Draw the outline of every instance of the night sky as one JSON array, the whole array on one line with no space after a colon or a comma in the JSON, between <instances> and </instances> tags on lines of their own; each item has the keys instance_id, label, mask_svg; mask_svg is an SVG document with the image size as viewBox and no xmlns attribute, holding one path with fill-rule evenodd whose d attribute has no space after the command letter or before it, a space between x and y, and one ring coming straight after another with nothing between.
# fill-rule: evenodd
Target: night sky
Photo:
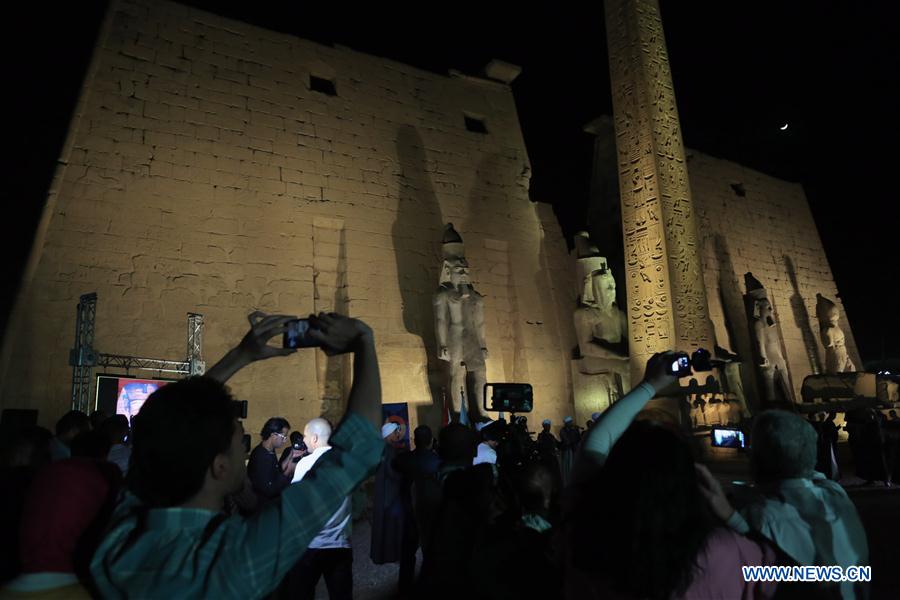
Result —
<instances>
[{"instance_id":1,"label":"night sky","mask_svg":"<svg viewBox=\"0 0 900 600\"><path fill-rule=\"evenodd\" d=\"M863 360L900 359L900 304L897 293L900 205L898 189L900 117L900 3L772 2L660 2L686 146L801 184L805 189ZM335 43L444 74L451 68L475 75L493 57L523 66L523 72L513 86L533 170L531 198L553 203L567 237L584 226L593 142L581 127L592 118L612 112L602 4L523 7L525 3L487 9L487 3L418 3L409 7L380 3L360 9L322 7L317 3L274 0L234 3L197 0L186 3L226 16L324 43ZM84 0L52 6L36 2L3 10L3 98L7 128L2 192L6 257L0 315L4 324L65 136L106 3Z\"/></svg>"}]
</instances>

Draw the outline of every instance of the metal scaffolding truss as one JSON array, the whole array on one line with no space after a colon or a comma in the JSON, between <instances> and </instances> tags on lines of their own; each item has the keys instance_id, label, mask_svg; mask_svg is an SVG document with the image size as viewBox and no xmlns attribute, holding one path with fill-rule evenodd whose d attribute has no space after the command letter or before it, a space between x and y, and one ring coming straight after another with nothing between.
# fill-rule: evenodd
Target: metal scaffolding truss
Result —
<instances>
[{"instance_id":1,"label":"metal scaffolding truss","mask_svg":"<svg viewBox=\"0 0 900 600\"><path fill-rule=\"evenodd\" d=\"M202 343L203 315L195 313L188 313L187 352L185 360L172 360L100 353L94 347L96 316L97 293L81 295L77 310L75 340L75 347L70 351L69 364L73 367L72 386L72 409L88 413L92 410L90 392L93 367L121 369L127 373L133 370L141 370L182 375L186 376L203 374L205 370L205 363L202 359Z\"/></svg>"},{"instance_id":2,"label":"metal scaffolding truss","mask_svg":"<svg viewBox=\"0 0 900 600\"><path fill-rule=\"evenodd\" d=\"M190 373L188 361L174 361L161 359L134 357L121 355L105 354L99 354L96 366L106 368L123 369L127 371L136 370L143 370L166 373L189 375Z\"/></svg>"},{"instance_id":3,"label":"metal scaffolding truss","mask_svg":"<svg viewBox=\"0 0 900 600\"><path fill-rule=\"evenodd\" d=\"M81 295L77 310L75 337L75 347L70 351L69 364L73 367L72 386L72 409L88 412L92 370L98 358L93 347L94 339L97 297L96 293Z\"/></svg>"},{"instance_id":4,"label":"metal scaffolding truss","mask_svg":"<svg viewBox=\"0 0 900 600\"><path fill-rule=\"evenodd\" d=\"M188 313L188 330L187 335L188 345L187 349L188 375L201 375L205 373L205 363L202 359L202 345L203 315L196 313Z\"/></svg>"}]
</instances>

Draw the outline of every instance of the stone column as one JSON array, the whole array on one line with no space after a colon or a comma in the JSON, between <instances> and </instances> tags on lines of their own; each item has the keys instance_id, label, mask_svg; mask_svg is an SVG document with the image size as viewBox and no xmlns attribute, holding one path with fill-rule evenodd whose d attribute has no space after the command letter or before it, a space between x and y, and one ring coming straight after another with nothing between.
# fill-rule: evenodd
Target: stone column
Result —
<instances>
[{"instance_id":1,"label":"stone column","mask_svg":"<svg viewBox=\"0 0 900 600\"><path fill-rule=\"evenodd\" d=\"M710 349L713 339L698 249L698 239L683 144L659 8L657 0L605 0L606 24L613 99L626 269L624 282L627 292L632 382L640 381L648 357L656 352L672 348L689 351L700 345Z\"/></svg>"}]
</instances>

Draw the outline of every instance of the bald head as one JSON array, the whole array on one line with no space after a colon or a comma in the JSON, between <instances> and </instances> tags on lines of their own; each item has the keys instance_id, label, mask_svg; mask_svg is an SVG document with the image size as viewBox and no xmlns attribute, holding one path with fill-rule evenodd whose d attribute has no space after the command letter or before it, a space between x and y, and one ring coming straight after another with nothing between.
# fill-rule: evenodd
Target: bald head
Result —
<instances>
[{"instance_id":1,"label":"bald head","mask_svg":"<svg viewBox=\"0 0 900 600\"><path fill-rule=\"evenodd\" d=\"M329 422L322 418L316 418L309 421L304 429L304 442L310 451L327 446L332 432L332 428Z\"/></svg>"}]
</instances>

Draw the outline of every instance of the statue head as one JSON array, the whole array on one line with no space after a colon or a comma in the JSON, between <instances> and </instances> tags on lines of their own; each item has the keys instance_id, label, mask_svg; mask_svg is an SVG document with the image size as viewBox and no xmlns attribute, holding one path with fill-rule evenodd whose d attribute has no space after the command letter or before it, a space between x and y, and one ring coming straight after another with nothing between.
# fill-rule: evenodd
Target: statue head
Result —
<instances>
[{"instance_id":1,"label":"statue head","mask_svg":"<svg viewBox=\"0 0 900 600\"><path fill-rule=\"evenodd\" d=\"M593 256L595 257L579 258L577 264L581 282L580 291L580 304L585 306L604 309L609 309L615 304L616 283L605 257Z\"/></svg>"},{"instance_id":2,"label":"statue head","mask_svg":"<svg viewBox=\"0 0 900 600\"><path fill-rule=\"evenodd\" d=\"M439 283L443 286L449 285L454 287L458 287L462 285L470 285L468 263L464 257L444 259Z\"/></svg>"},{"instance_id":3,"label":"statue head","mask_svg":"<svg viewBox=\"0 0 900 600\"><path fill-rule=\"evenodd\" d=\"M767 297L762 297L755 300L754 305L753 317L763 321L767 327L772 327L775 325L774 310L771 303Z\"/></svg>"},{"instance_id":4,"label":"statue head","mask_svg":"<svg viewBox=\"0 0 900 600\"><path fill-rule=\"evenodd\" d=\"M839 312L836 304L832 301L817 293L816 314L821 326L829 324L835 327L839 319Z\"/></svg>"},{"instance_id":5,"label":"statue head","mask_svg":"<svg viewBox=\"0 0 900 600\"><path fill-rule=\"evenodd\" d=\"M596 304L599 308L608 309L612 307L615 302L616 294L616 283L609 268L595 271L591 273L591 288L593 299Z\"/></svg>"},{"instance_id":6,"label":"statue head","mask_svg":"<svg viewBox=\"0 0 900 600\"><path fill-rule=\"evenodd\" d=\"M468 270L469 266L465 256L464 247L461 237L454 228L452 223L446 223L444 230L442 246L443 263L439 282L442 287L447 287L451 286L460 289L467 290L470 285Z\"/></svg>"}]
</instances>

